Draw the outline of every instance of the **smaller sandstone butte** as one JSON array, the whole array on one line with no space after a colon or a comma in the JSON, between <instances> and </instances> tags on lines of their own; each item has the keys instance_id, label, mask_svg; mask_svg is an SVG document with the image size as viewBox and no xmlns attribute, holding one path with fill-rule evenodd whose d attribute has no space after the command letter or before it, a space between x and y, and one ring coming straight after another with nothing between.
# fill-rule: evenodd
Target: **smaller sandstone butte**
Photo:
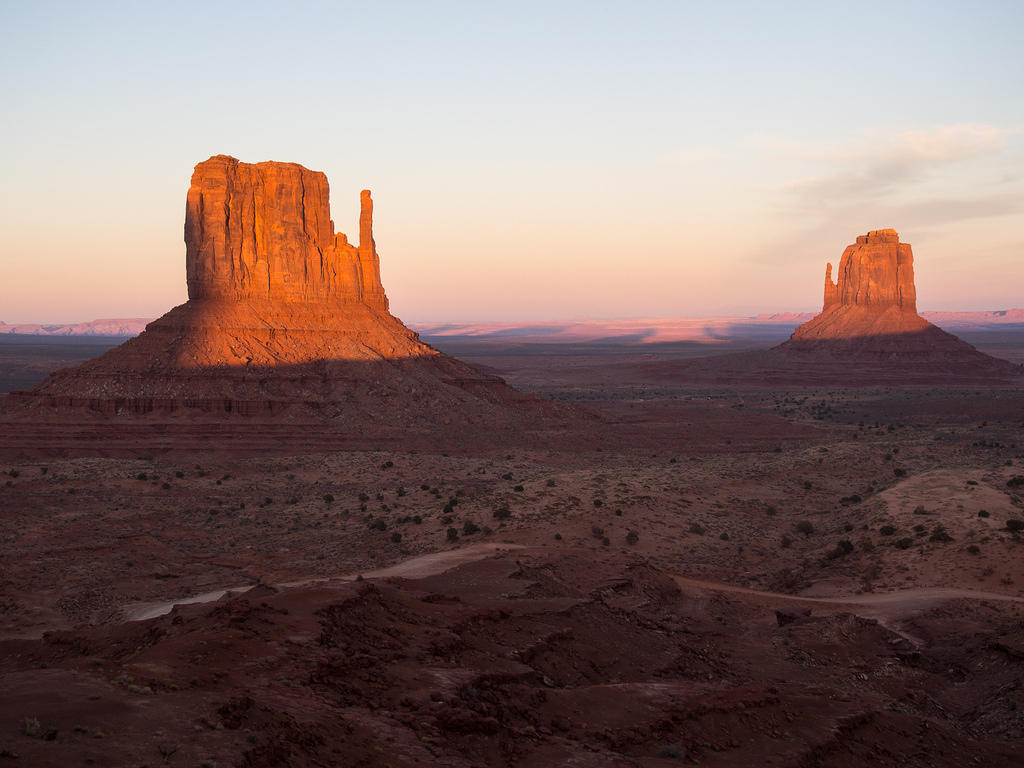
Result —
<instances>
[{"instance_id":1,"label":"smaller sandstone butte","mask_svg":"<svg viewBox=\"0 0 1024 768\"><path fill-rule=\"evenodd\" d=\"M968 384L1019 385L1024 374L1021 366L984 354L962 340L928 322L917 313L912 246L901 242L895 229L870 230L844 250L834 282L832 263L826 265L823 307L818 315L796 328L789 340L771 349L648 366L648 372L660 378L695 383L773 385L902 385L906 384L949 385Z\"/></svg>"},{"instance_id":2,"label":"smaller sandstone butte","mask_svg":"<svg viewBox=\"0 0 1024 768\"><path fill-rule=\"evenodd\" d=\"M858 376L853 366L866 365L884 378L888 374L938 381L964 379L982 380L1018 376L1020 372L1017 366L982 353L969 344L929 323L917 313L913 253L910 244L900 242L895 229L869 231L846 248L839 262L836 283L832 279L832 263L826 265L823 307L821 313L795 330L790 339L776 349L780 354L810 361L840 361L851 366L850 377ZM879 371L870 366L881 366L887 370Z\"/></svg>"},{"instance_id":3,"label":"smaller sandstone butte","mask_svg":"<svg viewBox=\"0 0 1024 768\"><path fill-rule=\"evenodd\" d=\"M522 404L545 408L546 401L519 394L503 382L425 344L389 312L372 231L373 204L369 190L362 190L359 244L350 244L345 234L333 231L327 176L293 163L268 162L248 164L222 154L196 165L187 195L184 233L189 300L148 325L142 334L86 364L57 372L31 390L8 394L0 409L28 419L41 419L45 411L62 420L75 412L100 417L223 417L240 414L251 420L326 420L350 433L371 433L380 429L500 422Z\"/></svg>"}]
</instances>

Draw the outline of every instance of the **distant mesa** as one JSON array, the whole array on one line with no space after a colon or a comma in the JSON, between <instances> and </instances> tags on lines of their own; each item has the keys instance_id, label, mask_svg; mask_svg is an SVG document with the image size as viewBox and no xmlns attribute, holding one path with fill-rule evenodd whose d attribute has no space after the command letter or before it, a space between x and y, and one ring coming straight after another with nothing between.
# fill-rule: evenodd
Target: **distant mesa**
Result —
<instances>
[{"instance_id":1,"label":"distant mesa","mask_svg":"<svg viewBox=\"0 0 1024 768\"><path fill-rule=\"evenodd\" d=\"M402 426L483 419L496 407L536 400L517 393L498 379L433 349L389 313L372 228L373 202L369 190L362 190L358 244L335 232L330 212L327 176L293 163L267 162L248 164L220 154L196 166L188 189L184 230L188 301L149 324L141 335L80 366L56 372L32 390L9 394L3 407L8 411L79 408L109 416L177 412L271 416L308 412L347 423Z\"/></svg>"}]
</instances>

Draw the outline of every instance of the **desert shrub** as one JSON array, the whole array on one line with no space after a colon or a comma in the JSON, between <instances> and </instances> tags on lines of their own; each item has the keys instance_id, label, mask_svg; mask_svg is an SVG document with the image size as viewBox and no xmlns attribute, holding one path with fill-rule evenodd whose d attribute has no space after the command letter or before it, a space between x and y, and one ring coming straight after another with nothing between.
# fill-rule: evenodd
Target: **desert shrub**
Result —
<instances>
[{"instance_id":1,"label":"desert shrub","mask_svg":"<svg viewBox=\"0 0 1024 768\"><path fill-rule=\"evenodd\" d=\"M333 502L334 498L332 494L328 493L329 494L324 494L323 497L324 502L328 503L329 504Z\"/></svg>"},{"instance_id":2,"label":"desert shrub","mask_svg":"<svg viewBox=\"0 0 1024 768\"><path fill-rule=\"evenodd\" d=\"M627 533L626 538L626 542L631 545L636 544L639 540L639 536L637 532L632 530Z\"/></svg>"},{"instance_id":3,"label":"desert shrub","mask_svg":"<svg viewBox=\"0 0 1024 768\"><path fill-rule=\"evenodd\" d=\"M890 525L884 525L879 529L879 533L884 536L888 536L894 534L896 530L894 526Z\"/></svg>"},{"instance_id":4,"label":"desert shrub","mask_svg":"<svg viewBox=\"0 0 1024 768\"><path fill-rule=\"evenodd\" d=\"M511 517L511 510L507 506L503 506L494 510L493 513L494 518L499 520L503 520L507 519Z\"/></svg>"},{"instance_id":5,"label":"desert shrub","mask_svg":"<svg viewBox=\"0 0 1024 768\"><path fill-rule=\"evenodd\" d=\"M828 553L827 558L830 559L835 559L846 556L853 551L854 547L851 541L845 539L838 541L835 548Z\"/></svg>"},{"instance_id":6,"label":"desert shrub","mask_svg":"<svg viewBox=\"0 0 1024 768\"><path fill-rule=\"evenodd\" d=\"M175 472L175 476L180 479L185 477L184 476L184 472L179 470Z\"/></svg>"},{"instance_id":7,"label":"desert shrub","mask_svg":"<svg viewBox=\"0 0 1024 768\"><path fill-rule=\"evenodd\" d=\"M393 531L390 538L392 542L396 543L400 543L402 539L402 534L397 531Z\"/></svg>"},{"instance_id":8,"label":"desert shrub","mask_svg":"<svg viewBox=\"0 0 1024 768\"><path fill-rule=\"evenodd\" d=\"M479 526L474 522L470 520L465 520L463 527L463 535L471 535L476 533L480 531Z\"/></svg>"},{"instance_id":9,"label":"desert shrub","mask_svg":"<svg viewBox=\"0 0 1024 768\"><path fill-rule=\"evenodd\" d=\"M862 497L858 494L853 494L847 497L843 497L840 501L840 503L845 506L846 505L859 503L862 501Z\"/></svg>"},{"instance_id":10,"label":"desert shrub","mask_svg":"<svg viewBox=\"0 0 1024 768\"><path fill-rule=\"evenodd\" d=\"M695 522L690 525L689 532L699 535L703 535L705 532L705 528L698 523Z\"/></svg>"},{"instance_id":11,"label":"desert shrub","mask_svg":"<svg viewBox=\"0 0 1024 768\"><path fill-rule=\"evenodd\" d=\"M977 555L980 553L980 549L977 545L973 545L973 544L967 547L967 552L973 555Z\"/></svg>"},{"instance_id":12,"label":"desert shrub","mask_svg":"<svg viewBox=\"0 0 1024 768\"><path fill-rule=\"evenodd\" d=\"M144 472L140 472L136 477L136 479L143 481L148 480L148 474Z\"/></svg>"},{"instance_id":13,"label":"desert shrub","mask_svg":"<svg viewBox=\"0 0 1024 768\"><path fill-rule=\"evenodd\" d=\"M906 470L897 466L893 471L894 476L898 477L902 477L906 476Z\"/></svg>"},{"instance_id":14,"label":"desert shrub","mask_svg":"<svg viewBox=\"0 0 1024 768\"><path fill-rule=\"evenodd\" d=\"M504 479L510 481L513 479L513 475L510 473L506 473L502 475L502 479Z\"/></svg>"},{"instance_id":15,"label":"desert shrub","mask_svg":"<svg viewBox=\"0 0 1024 768\"><path fill-rule=\"evenodd\" d=\"M512 489L516 492L523 492L524 490L524 486L520 484L517 485Z\"/></svg>"},{"instance_id":16,"label":"desert shrub","mask_svg":"<svg viewBox=\"0 0 1024 768\"><path fill-rule=\"evenodd\" d=\"M1024 521L1017 519L1009 519L1006 523L1006 528L1010 531L1014 532L1018 532L1024 529Z\"/></svg>"},{"instance_id":17,"label":"desert shrub","mask_svg":"<svg viewBox=\"0 0 1024 768\"><path fill-rule=\"evenodd\" d=\"M611 542L610 543L610 539L606 536L605 536L601 538L602 544L605 546L609 546Z\"/></svg>"},{"instance_id":18,"label":"desert shrub","mask_svg":"<svg viewBox=\"0 0 1024 768\"><path fill-rule=\"evenodd\" d=\"M368 525L371 530L384 531L387 529L387 524L382 518L377 518Z\"/></svg>"},{"instance_id":19,"label":"desert shrub","mask_svg":"<svg viewBox=\"0 0 1024 768\"><path fill-rule=\"evenodd\" d=\"M786 548L790 547L794 540L788 535L783 535L780 540L780 548Z\"/></svg>"},{"instance_id":20,"label":"desert shrub","mask_svg":"<svg viewBox=\"0 0 1024 768\"><path fill-rule=\"evenodd\" d=\"M599 538L603 537L605 532L603 528L597 525L593 525L591 530L594 537Z\"/></svg>"},{"instance_id":21,"label":"desert shrub","mask_svg":"<svg viewBox=\"0 0 1024 768\"><path fill-rule=\"evenodd\" d=\"M936 525L932 532L931 536L929 537L929 541L943 543L953 541L953 537L948 532L942 525Z\"/></svg>"},{"instance_id":22,"label":"desert shrub","mask_svg":"<svg viewBox=\"0 0 1024 768\"><path fill-rule=\"evenodd\" d=\"M370 497L365 493L360 493L358 496L358 500L362 503L367 503L370 499Z\"/></svg>"},{"instance_id":23,"label":"desert shrub","mask_svg":"<svg viewBox=\"0 0 1024 768\"><path fill-rule=\"evenodd\" d=\"M809 535L814 532L814 528L813 524L809 521L803 520L796 523L795 528L797 531L805 535Z\"/></svg>"},{"instance_id":24,"label":"desert shrub","mask_svg":"<svg viewBox=\"0 0 1024 768\"><path fill-rule=\"evenodd\" d=\"M397 497L402 497L406 495L406 491L403 487L399 487L396 492Z\"/></svg>"},{"instance_id":25,"label":"desert shrub","mask_svg":"<svg viewBox=\"0 0 1024 768\"><path fill-rule=\"evenodd\" d=\"M555 487L557 482L553 479L548 479L546 482L546 486L549 487Z\"/></svg>"},{"instance_id":26,"label":"desert shrub","mask_svg":"<svg viewBox=\"0 0 1024 768\"><path fill-rule=\"evenodd\" d=\"M448 527L446 533L447 540L451 541L455 541L459 538L459 534L457 529L453 527Z\"/></svg>"},{"instance_id":27,"label":"desert shrub","mask_svg":"<svg viewBox=\"0 0 1024 768\"><path fill-rule=\"evenodd\" d=\"M1020 487L1024 486L1024 476L1017 475L1013 477L1007 481L1006 486L1012 488Z\"/></svg>"},{"instance_id":28,"label":"desert shrub","mask_svg":"<svg viewBox=\"0 0 1024 768\"><path fill-rule=\"evenodd\" d=\"M926 531L926 527L922 524L918 524L914 526L913 525L913 530L918 533L922 533Z\"/></svg>"},{"instance_id":29,"label":"desert shrub","mask_svg":"<svg viewBox=\"0 0 1024 768\"><path fill-rule=\"evenodd\" d=\"M170 483L166 482L162 483L161 488L165 490L170 489L171 487Z\"/></svg>"},{"instance_id":30,"label":"desert shrub","mask_svg":"<svg viewBox=\"0 0 1024 768\"><path fill-rule=\"evenodd\" d=\"M423 521L421 516L419 515L414 515L412 518L412 522L415 524L420 525Z\"/></svg>"},{"instance_id":31,"label":"desert shrub","mask_svg":"<svg viewBox=\"0 0 1024 768\"><path fill-rule=\"evenodd\" d=\"M381 469L388 469L393 467L394 465L393 461L389 460L381 464Z\"/></svg>"},{"instance_id":32,"label":"desert shrub","mask_svg":"<svg viewBox=\"0 0 1024 768\"><path fill-rule=\"evenodd\" d=\"M555 539L556 540L561 541L563 537L562 536L560 533L555 533L554 537Z\"/></svg>"},{"instance_id":33,"label":"desert shrub","mask_svg":"<svg viewBox=\"0 0 1024 768\"><path fill-rule=\"evenodd\" d=\"M913 545L914 541L912 538L906 537L895 541L894 546L899 549L905 550L910 548Z\"/></svg>"},{"instance_id":34,"label":"desert shrub","mask_svg":"<svg viewBox=\"0 0 1024 768\"><path fill-rule=\"evenodd\" d=\"M728 533L726 532L722 532L719 537L721 541L728 541L730 538Z\"/></svg>"},{"instance_id":35,"label":"desert shrub","mask_svg":"<svg viewBox=\"0 0 1024 768\"><path fill-rule=\"evenodd\" d=\"M421 484L420 489L423 491L429 491L431 487L427 484Z\"/></svg>"},{"instance_id":36,"label":"desert shrub","mask_svg":"<svg viewBox=\"0 0 1024 768\"><path fill-rule=\"evenodd\" d=\"M26 736L37 738L42 735L42 729L39 719L32 717L26 717L21 720L20 729L21 733Z\"/></svg>"},{"instance_id":37,"label":"desert shrub","mask_svg":"<svg viewBox=\"0 0 1024 768\"><path fill-rule=\"evenodd\" d=\"M978 511L978 517L981 518L987 518L991 515L990 514L987 510L983 509L982 509Z\"/></svg>"}]
</instances>

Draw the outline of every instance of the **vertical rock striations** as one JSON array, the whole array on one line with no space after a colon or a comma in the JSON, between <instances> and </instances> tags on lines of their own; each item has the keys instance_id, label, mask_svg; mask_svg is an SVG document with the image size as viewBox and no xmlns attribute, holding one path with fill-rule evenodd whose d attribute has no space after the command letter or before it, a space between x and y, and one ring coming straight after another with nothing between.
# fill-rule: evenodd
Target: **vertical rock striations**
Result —
<instances>
[{"instance_id":1,"label":"vertical rock striations","mask_svg":"<svg viewBox=\"0 0 1024 768\"><path fill-rule=\"evenodd\" d=\"M909 244L900 243L896 231L892 229L885 229L870 232L857 238L856 243L846 248L839 262L838 285L831 281L831 262L826 267L825 308L837 302L842 305L881 308L893 306L902 311L916 314L916 291L914 283L912 248Z\"/></svg>"},{"instance_id":2,"label":"vertical rock striations","mask_svg":"<svg viewBox=\"0 0 1024 768\"><path fill-rule=\"evenodd\" d=\"M361 302L385 312L388 304L380 281L379 264L372 237L372 203L368 189L361 192L360 247L351 246L343 233L335 234L329 206L329 188L326 176L297 164L270 162L247 164L226 156L216 156L196 166L187 195L185 229L187 286L189 299L216 298L300 302L328 301Z\"/></svg>"}]
</instances>

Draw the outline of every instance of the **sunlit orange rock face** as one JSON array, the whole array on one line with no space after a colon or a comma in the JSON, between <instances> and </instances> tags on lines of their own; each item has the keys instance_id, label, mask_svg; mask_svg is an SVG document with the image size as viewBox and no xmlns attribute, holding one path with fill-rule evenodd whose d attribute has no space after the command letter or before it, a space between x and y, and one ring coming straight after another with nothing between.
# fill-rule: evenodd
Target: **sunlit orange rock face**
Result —
<instances>
[{"instance_id":1,"label":"sunlit orange rock face","mask_svg":"<svg viewBox=\"0 0 1024 768\"><path fill-rule=\"evenodd\" d=\"M369 190L361 192L360 245L352 246L344 233L335 233L330 214L328 181L325 175L293 163L266 162L248 165L228 156L215 156L195 167L187 197L185 227L187 285L189 299L216 298L292 301L357 300L383 312L389 308L379 276L379 262L372 235L372 202Z\"/></svg>"},{"instance_id":2,"label":"sunlit orange rock face","mask_svg":"<svg viewBox=\"0 0 1024 768\"><path fill-rule=\"evenodd\" d=\"M345 234L334 232L326 176L293 163L243 163L229 156L215 156L195 167L186 201L185 233L188 301L148 325L143 333L102 356L72 369L59 371L28 392L7 397L7 408L44 404L56 408L83 406L109 415L189 410L266 415L297 406L325 410L333 417L398 424L480 417L480 401L508 403L522 397L502 382L428 346L389 312L372 231L373 204L369 190L361 193L359 244L351 245Z\"/></svg>"},{"instance_id":3,"label":"sunlit orange rock face","mask_svg":"<svg viewBox=\"0 0 1024 768\"><path fill-rule=\"evenodd\" d=\"M856 242L846 248L839 262L837 282L832 281L832 263L826 265L823 310L817 317L797 329L790 341L810 343L816 340L845 339L920 332L933 326L917 314L912 251L910 244L900 243L895 229L882 229L857 237Z\"/></svg>"}]
</instances>

